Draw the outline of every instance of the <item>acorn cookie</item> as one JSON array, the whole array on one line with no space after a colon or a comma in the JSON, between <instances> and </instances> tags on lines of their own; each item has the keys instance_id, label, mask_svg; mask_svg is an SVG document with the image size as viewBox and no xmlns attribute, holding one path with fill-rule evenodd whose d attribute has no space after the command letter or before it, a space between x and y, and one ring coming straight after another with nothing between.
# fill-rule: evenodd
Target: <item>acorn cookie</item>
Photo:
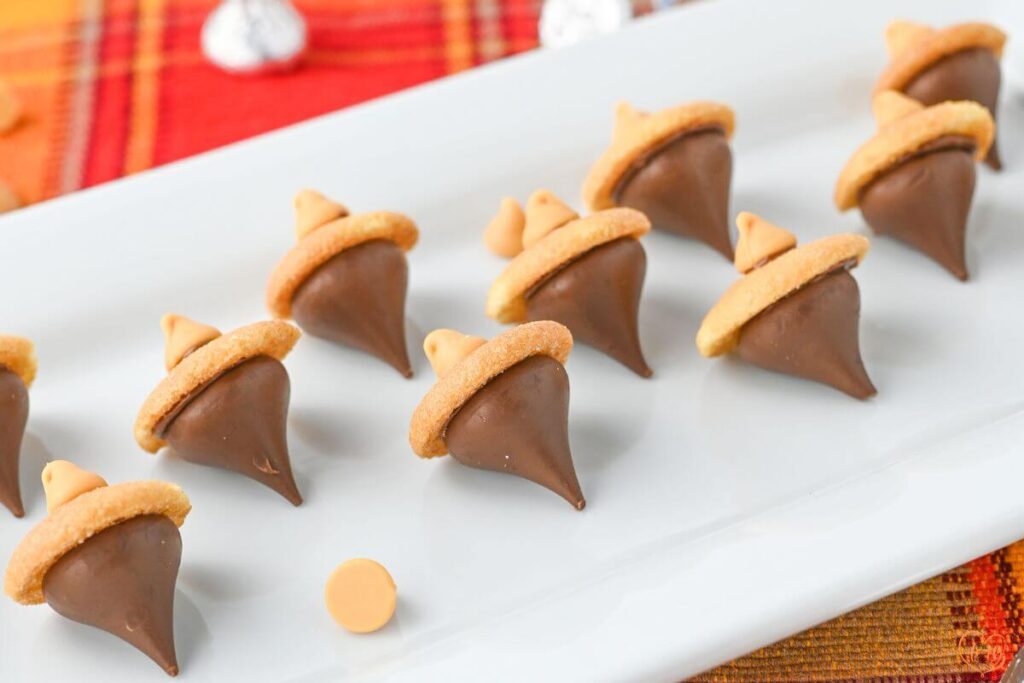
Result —
<instances>
[{"instance_id":1,"label":"acorn cookie","mask_svg":"<svg viewBox=\"0 0 1024 683\"><path fill-rule=\"evenodd\" d=\"M579 510L586 506L577 478L568 441L569 379L563 365L572 349L572 337L568 329L552 320L525 323L488 340L445 329L435 330L425 339L424 350L439 378L412 415L409 437L414 453L425 459L449 454L465 466L517 475L530 480L560 495Z\"/></svg>"},{"instance_id":2,"label":"acorn cookie","mask_svg":"<svg viewBox=\"0 0 1024 683\"><path fill-rule=\"evenodd\" d=\"M144 402L135 423L135 438L142 448L153 454L169 443L180 457L190 462L238 472L272 489L296 506L303 502L293 477L286 437L286 426L290 394L289 376L281 361L289 353L301 334L295 326L282 321L257 322L223 335L216 329L170 313L160 321L166 337L165 365L169 373Z\"/></svg>"},{"instance_id":3,"label":"acorn cookie","mask_svg":"<svg viewBox=\"0 0 1024 683\"><path fill-rule=\"evenodd\" d=\"M488 295L486 312L489 317L506 324L528 321L553 320L567 326L575 339L598 349L643 377L653 374L642 354L637 326L638 308L646 271L646 254L638 239L649 231L650 223L642 213L628 208L607 209L582 218L550 192L542 189L530 196L524 213L513 199L505 199L500 211L485 232L485 242L493 252L516 256L493 284Z\"/></svg>"},{"instance_id":4,"label":"acorn cookie","mask_svg":"<svg viewBox=\"0 0 1024 683\"><path fill-rule=\"evenodd\" d=\"M938 29L906 21L893 21L888 25L885 35L887 50L891 60L876 84L875 94L888 90L897 90L926 105L934 105L949 101L969 100L982 104L995 119L1001 82L1000 60L1007 35L999 29L986 23L965 23ZM994 137L991 146L982 155L994 170L1002 167Z\"/></svg>"},{"instance_id":5,"label":"acorn cookie","mask_svg":"<svg viewBox=\"0 0 1024 683\"><path fill-rule=\"evenodd\" d=\"M162 481L137 481L108 486L102 478L65 461L53 461L44 468L42 476L49 516L32 529L16 548L5 571L4 592L23 606L48 603L57 613L69 619L107 631L140 650L172 676L178 673L173 624L174 593L183 544L178 530L191 510L189 499L179 487Z\"/></svg>"},{"instance_id":6,"label":"acorn cookie","mask_svg":"<svg viewBox=\"0 0 1024 683\"><path fill-rule=\"evenodd\" d=\"M895 91L884 91L875 97L873 105L879 127L875 136L857 150L843 169L836 184L834 202L842 212L859 206L864 218L876 233L892 236L908 244L933 259L960 280L966 280L965 244L966 226L976 180L975 159L983 159L994 137L994 120L982 105L969 101L947 102L927 107Z\"/></svg>"},{"instance_id":7,"label":"acorn cookie","mask_svg":"<svg viewBox=\"0 0 1024 683\"><path fill-rule=\"evenodd\" d=\"M859 349L859 324L860 304L859 287L848 271L859 264L868 250L868 240L860 235L844 234L823 238L799 247L791 233L745 211L736 218L739 235L734 265L745 276L733 284L705 317L696 337L697 348L704 357L714 357L734 351L743 359L757 366L827 384L855 398L865 399L877 393L864 368Z\"/></svg>"},{"instance_id":8,"label":"acorn cookie","mask_svg":"<svg viewBox=\"0 0 1024 683\"><path fill-rule=\"evenodd\" d=\"M36 375L37 363L32 342L22 337L0 335L0 503L7 507L14 516L21 517L25 514L21 496L19 475L21 446L29 410L28 390Z\"/></svg>"},{"instance_id":9,"label":"acorn cookie","mask_svg":"<svg viewBox=\"0 0 1024 683\"><path fill-rule=\"evenodd\" d=\"M590 170L583 187L583 197L591 212L619 206L634 208L644 213L656 229L700 240L731 260L733 251L729 233L728 210L732 168L732 156L729 142L734 130L734 114L731 108L719 103L698 101L648 114L622 101L616 109L612 143Z\"/></svg>"},{"instance_id":10,"label":"acorn cookie","mask_svg":"<svg viewBox=\"0 0 1024 683\"><path fill-rule=\"evenodd\" d=\"M400 213L378 212L350 215L347 208L314 191L304 189L294 199L298 242L273 271L267 287L267 307L276 319L293 319L308 334L358 349L375 356L392 366L407 378L412 376L405 338L405 306L408 278L408 267L405 255L418 241L418 230L412 220Z\"/></svg>"}]
</instances>

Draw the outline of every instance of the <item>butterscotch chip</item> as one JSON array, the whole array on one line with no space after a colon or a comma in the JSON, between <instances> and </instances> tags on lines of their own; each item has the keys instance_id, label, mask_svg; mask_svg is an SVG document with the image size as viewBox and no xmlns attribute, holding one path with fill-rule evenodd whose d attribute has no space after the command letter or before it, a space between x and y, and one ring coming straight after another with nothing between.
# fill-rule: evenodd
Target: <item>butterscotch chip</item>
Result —
<instances>
[{"instance_id":1,"label":"butterscotch chip","mask_svg":"<svg viewBox=\"0 0 1024 683\"><path fill-rule=\"evenodd\" d=\"M177 485L159 481L139 481L98 488L86 492L58 507L26 536L16 548L7 567L3 588L7 595L21 604L39 604L44 602L43 581L47 572L64 555L101 531L138 516L155 514L164 515L180 527L191 509L189 499Z\"/></svg>"},{"instance_id":2,"label":"butterscotch chip","mask_svg":"<svg viewBox=\"0 0 1024 683\"><path fill-rule=\"evenodd\" d=\"M332 221L349 215L349 211L344 205L329 199L319 192L314 190L306 189L299 192L293 199L293 205L296 222L296 235L300 239L310 232Z\"/></svg>"},{"instance_id":3,"label":"butterscotch chip","mask_svg":"<svg viewBox=\"0 0 1024 683\"><path fill-rule=\"evenodd\" d=\"M717 356L728 352L738 344L742 327L769 306L817 278L845 264L858 265L868 251L869 243L864 236L849 234L841 234L820 239L791 250L747 274L731 286L705 317L697 334L696 343L701 354L707 357Z\"/></svg>"},{"instance_id":4,"label":"butterscotch chip","mask_svg":"<svg viewBox=\"0 0 1024 683\"><path fill-rule=\"evenodd\" d=\"M616 208L602 211L570 222L548 234L530 248L515 257L493 283L489 291L486 306L486 315L502 323L523 322L526 318L526 292L557 269L594 248L623 237L639 238L650 231L650 222L643 213L630 208Z\"/></svg>"},{"instance_id":5,"label":"butterscotch chip","mask_svg":"<svg viewBox=\"0 0 1024 683\"><path fill-rule=\"evenodd\" d=\"M154 454L167 443L157 436L155 430L162 419L171 413L196 390L213 380L221 374L247 360L260 356L268 356L281 361L289 353L301 335L300 331L290 323L279 321L264 321L245 326L216 338L195 350L174 367L147 398L140 410L135 423L134 435L141 448Z\"/></svg>"},{"instance_id":6,"label":"butterscotch chip","mask_svg":"<svg viewBox=\"0 0 1024 683\"><path fill-rule=\"evenodd\" d=\"M213 327L176 314L166 314L161 319L160 324L165 336L165 366L168 371L172 369L188 354L221 335L220 331Z\"/></svg>"},{"instance_id":7,"label":"butterscotch chip","mask_svg":"<svg viewBox=\"0 0 1024 683\"><path fill-rule=\"evenodd\" d=\"M872 99L872 111L878 127L880 128L894 121L924 109L924 104L904 94L894 90L887 90L879 93Z\"/></svg>"},{"instance_id":8,"label":"butterscotch chip","mask_svg":"<svg viewBox=\"0 0 1024 683\"><path fill-rule=\"evenodd\" d=\"M279 263L270 276L266 296L267 307L275 318L286 319L290 317L292 300L297 289L318 268L342 251L366 242L380 239L392 241L404 251L411 250L418 240L418 231L413 221L405 215L392 212L372 212L342 217L319 227L306 234Z\"/></svg>"},{"instance_id":9,"label":"butterscotch chip","mask_svg":"<svg viewBox=\"0 0 1024 683\"><path fill-rule=\"evenodd\" d=\"M522 238L523 248L528 249L548 234L574 220L579 218L579 214L550 191L541 189L536 191L528 198L525 211L525 227Z\"/></svg>"},{"instance_id":10,"label":"butterscotch chip","mask_svg":"<svg viewBox=\"0 0 1024 683\"><path fill-rule=\"evenodd\" d=\"M741 212L737 217L738 237L734 259L735 269L744 275L764 263L795 247L797 243L796 237L792 233L749 212Z\"/></svg>"},{"instance_id":11,"label":"butterscotch chip","mask_svg":"<svg viewBox=\"0 0 1024 683\"><path fill-rule=\"evenodd\" d=\"M35 378L37 370L37 361L33 343L27 338L16 336L0 335L0 367L6 368L20 377L26 387L30 387Z\"/></svg>"},{"instance_id":12,"label":"butterscotch chip","mask_svg":"<svg viewBox=\"0 0 1024 683\"><path fill-rule=\"evenodd\" d=\"M900 161L938 138L949 135L971 137L976 141L975 159L984 159L995 135L995 126L991 114L984 106L972 101L949 101L910 112L883 125L876 134L856 151L841 171L835 187L834 202L841 212L856 207L860 190Z\"/></svg>"},{"instance_id":13,"label":"butterscotch chip","mask_svg":"<svg viewBox=\"0 0 1024 683\"><path fill-rule=\"evenodd\" d=\"M566 327L553 321L539 321L523 324L505 331L473 351L439 378L414 411L410 425L409 440L414 452L421 457L427 458L446 455L448 451L444 434L450 420L473 395L493 378L520 362L536 355L547 355L564 364L572 348L572 335Z\"/></svg>"},{"instance_id":14,"label":"butterscotch chip","mask_svg":"<svg viewBox=\"0 0 1024 683\"><path fill-rule=\"evenodd\" d=\"M504 197L502 201L498 212L486 227L483 239L488 250L497 255L507 258L512 258L523 250L523 237L525 226L525 215L523 209L515 199L510 197Z\"/></svg>"},{"instance_id":15,"label":"butterscotch chip","mask_svg":"<svg viewBox=\"0 0 1024 683\"><path fill-rule=\"evenodd\" d=\"M1006 39L1006 34L994 26L984 23L963 23L936 30L907 22L894 22L886 31L892 60L881 75L875 87L875 93L890 89L900 90L909 84L917 75L943 58L961 51L974 48L988 48L1000 58Z\"/></svg>"},{"instance_id":16,"label":"butterscotch chip","mask_svg":"<svg viewBox=\"0 0 1024 683\"><path fill-rule=\"evenodd\" d=\"M447 329L437 329L429 333L425 339L423 345L424 352L433 369L438 377L445 375L464 358L481 346L485 344L487 340L478 336L463 334L455 330Z\"/></svg>"},{"instance_id":17,"label":"butterscotch chip","mask_svg":"<svg viewBox=\"0 0 1024 683\"><path fill-rule=\"evenodd\" d=\"M369 633L380 629L389 622L395 611L397 599L397 589L393 579L384 566L370 559L358 558L344 562L335 569L327 580L324 599L328 611L336 622L348 630L357 633Z\"/></svg>"},{"instance_id":18,"label":"butterscotch chip","mask_svg":"<svg viewBox=\"0 0 1024 683\"><path fill-rule=\"evenodd\" d=\"M42 481L46 497L48 513L52 513L59 507L87 492L99 488L108 486L107 481L95 473L83 470L73 463L65 460L50 461L44 468L42 475Z\"/></svg>"},{"instance_id":19,"label":"butterscotch chip","mask_svg":"<svg viewBox=\"0 0 1024 683\"><path fill-rule=\"evenodd\" d=\"M731 138L735 127L735 118L733 110L724 104L706 101L698 101L650 113L640 112L624 101L617 105L612 143L593 166L585 179L582 192L584 201L592 212L617 206L613 194L618 183L634 163L670 139L689 130L714 126L722 128L727 138Z\"/></svg>"}]
</instances>

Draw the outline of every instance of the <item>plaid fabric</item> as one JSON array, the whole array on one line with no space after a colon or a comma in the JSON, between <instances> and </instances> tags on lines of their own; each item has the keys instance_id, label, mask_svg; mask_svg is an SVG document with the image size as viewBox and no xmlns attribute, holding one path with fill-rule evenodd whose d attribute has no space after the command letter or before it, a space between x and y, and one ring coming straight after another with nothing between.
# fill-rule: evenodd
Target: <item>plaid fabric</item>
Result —
<instances>
[{"instance_id":1,"label":"plaid fabric","mask_svg":"<svg viewBox=\"0 0 1024 683\"><path fill-rule=\"evenodd\" d=\"M302 69L285 76L236 79L205 64L198 47L199 28L213 0L0 0L0 77L12 84L26 109L25 119L13 133L0 138L0 178L12 184L25 201L36 201L133 173L535 46L538 0L299 0L310 26L310 49ZM996 681L1024 637L1020 606L1024 588L1024 543L1000 551L695 679L702 683L854 682L937 683Z\"/></svg>"},{"instance_id":2,"label":"plaid fabric","mask_svg":"<svg viewBox=\"0 0 1024 683\"><path fill-rule=\"evenodd\" d=\"M307 0L295 3L305 13L310 29L310 44L303 68L285 76L238 78L221 72L206 63L199 50L199 31L214 0L0 0L0 76L11 84L26 107L26 118L16 132L0 138L0 178L12 185L25 202L33 202L133 173L533 47L536 41L537 0Z\"/></svg>"}]
</instances>

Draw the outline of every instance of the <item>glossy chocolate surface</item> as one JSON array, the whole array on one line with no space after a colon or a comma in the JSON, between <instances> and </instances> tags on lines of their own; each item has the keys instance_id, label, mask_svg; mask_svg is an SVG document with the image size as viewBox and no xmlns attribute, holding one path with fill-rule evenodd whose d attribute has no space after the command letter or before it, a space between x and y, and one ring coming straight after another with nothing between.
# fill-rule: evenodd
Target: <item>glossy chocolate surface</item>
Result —
<instances>
[{"instance_id":1,"label":"glossy chocolate surface","mask_svg":"<svg viewBox=\"0 0 1024 683\"><path fill-rule=\"evenodd\" d=\"M178 527L162 514L135 517L100 532L63 556L44 576L43 590L47 603L57 612L66 618L107 631L142 651L170 675L176 675L178 671L174 640L173 608L175 587L180 561L182 545Z\"/></svg>"},{"instance_id":2,"label":"glossy chocolate surface","mask_svg":"<svg viewBox=\"0 0 1024 683\"><path fill-rule=\"evenodd\" d=\"M466 402L451 420L446 431L446 440L451 456L463 464L471 467L516 475L534 482L558 494L579 510L586 505L577 478L570 450L567 427L569 396L569 380L564 367L557 360L542 355L531 357L515 365L491 380Z\"/></svg>"},{"instance_id":3,"label":"glossy chocolate surface","mask_svg":"<svg viewBox=\"0 0 1024 683\"><path fill-rule=\"evenodd\" d=\"M292 315L302 329L315 336L359 349L388 363L406 377L413 376L405 341L405 306L408 278L408 267L404 252L390 240L372 240L340 252L315 271L297 290L292 302Z\"/></svg>"},{"instance_id":4,"label":"glossy chocolate surface","mask_svg":"<svg viewBox=\"0 0 1024 683\"><path fill-rule=\"evenodd\" d=\"M29 410L29 401L27 389L19 376L4 367L0 366L0 502L5 506L17 517L22 517L24 513L19 480L21 446Z\"/></svg>"},{"instance_id":5,"label":"glossy chocolate surface","mask_svg":"<svg viewBox=\"0 0 1024 683\"><path fill-rule=\"evenodd\" d=\"M741 358L760 367L826 384L858 399L865 399L877 393L864 368L859 349L859 326L860 300L858 284L845 268L840 268L808 284L775 303L743 326L737 351Z\"/></svg>"},{"instance_id":6,"label":"glossy chocolate surface","mask_svg":"<svg viewBox=\"0 0 1024 683\"><path fill-rule=\"evenodd\" d=\"M859 202L862 215L875 232L901 240L933 259L960 280L966 280L968 276L965 254L966 228L976 180L976 170L973 156L974 142L968 138L946 136L891 168L861 191Z\"/></svg>"},{"instance_id":7,"label":"glossy chocolate surface","mask_svg":"<svg viewBox=\"0 0 1024 683\"><path fill-rule=\"evenodd\" d=\"M290 380L284 367L278 360L265 356L258 356L230 369L196 392L161 428L162 434L180 457L194 463L235 471L261 483L277 492L295 505L301 504L302 498L293 478L286 437L286 426L290 393Z\"/></svg>"},{"instance_id":8,"label":"glossy chocolate surface","mask_svg":"<svg viewBox=\"0 0 1024 683\"><path fill-rule=\"evenodd\" d=\"M603 352L643 377L649 377L652 373L644 358L640 344L637 321L639 305L646 271L646 255L639 241L631 237L625 237L592 249L556 272L531 290L526 296L528 321L553 320L569 328L575 341L585 343Z\"/></svg>"},{"instance_id":9,"label":"glossy chocolate surface","mask_svg":"<svg viewBox=\"0 0 1024 683\"><path fill-rule=\"evenodd\" d=\"M733 256L729 227L729 200L732 170L732 154L723 129L714 127L692 130L672 139L637 162L623 177L614 193L618 205L634 208L646 214L656 229L702 241L731 261Z\"/></svg>"},{"instance_id":10,"label":"glossy chocolate surface","mask_svg":"<svg viewBox=\"0 0 1024 683\"><path fill-rule=\"evenodd\" d=\"M991 50L979 47L958 52L943 58L917 75L904 89L905 93L927 105L932 105L951 100L972 100L985 106L995 118L998 110L998 101L1001 82L1001 72L999 60ZM1002 167L997 146L998 129L985 162L997 171Z\"/></svg>"}]
</instances>

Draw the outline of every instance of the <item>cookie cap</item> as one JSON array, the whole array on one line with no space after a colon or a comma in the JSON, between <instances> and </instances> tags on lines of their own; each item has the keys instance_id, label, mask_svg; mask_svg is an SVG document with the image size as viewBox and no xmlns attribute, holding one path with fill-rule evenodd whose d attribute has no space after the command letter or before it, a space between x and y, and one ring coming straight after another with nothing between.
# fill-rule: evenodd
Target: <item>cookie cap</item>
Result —
<instances>
[{"instance_id":1,"label":"cookie cap","mask_svg":"<svg viewBox=\"0 0 1024 683\"><path fill-rule=\"evenodd\" d=\"M303 190L295 199L297 244L276 266L269 279L266 295L266 305L275 318L286 319L291 317L291 303L296 291L314 271L342 251L372 240L390 240L404 251L411 250L418 240L418 230L411 218L399 213L383 211L349 215L346 208L311 190Z\"/></svg>"},{"instance_id":2,"label":"cookie cap","mask_svg":"<svg viewBox=\"0 0 1024 683\"><path fill-rule=\"evenodd\" d=\"M630 208L617 208L600 211L583 218L573 218L576 214L547 191L535 193L531 199L541 196L544 201L537 201L532 212L528 204L525 229L530 230L532 220L538 220L542 226L535 231L542 235L514 258L494 282L489 291L485 309L488 316L502 323L523 322L526 318L526 292L563 266L594 248L623 237L639 238L650 231L650 222L643 213Z\"/></svg>"},{"instance_id":3,"label":"cookie cap","mask_svg":"<svg viewBox=\"0 0 1024 683\"><path fill-rule=\"evenodd\" d=\"M177 409L196 391L227 371L247 360L260 356L267 356L283 361L302 334L294 325L281 321L265 321L251 324L215 338L192 351L169 370L168 374L145 400L135 421L134 432L136 440L144 450L154 454L167 443L156 434L157 427L162 420Z\"/></svg>"},{"instance_id":4,"label":"cookie cap","mask_svg":"<svg viewBox=\"0 0 1024 683\"><path fill-rule=\"evenodd\" d=\"M961 136L973 138L976 144L975 158L981 161L986 155L995 135L995 126L992 116L984 106L972 101L949 101L928 107L896 91L888 90L877 94L873 101L873 109L879 126L875 136L859 147L841 171L835 187L834 202L842 212L857 206L860 191L876 178L916 151L943 136Z\"/></svg>"},{"instance_id":5,"label":"cookie cap","mask_svg":"<svg viewBox=\"0 0 1024 683\"><path fill-rule=\"evenodd\" d=\"M582 191L584 202L591 211L602 210L616 206L614 191L620 180L638 160L675 136L697 128L716 127L722 128L727 138L731 138L735 127L735 118L733 110L725 104L707 101L698 101L650 113L639 111L626 102L619 102L616 107L613 136L611 144L591 168L584 182Z\"/></svg>"},{"instance_id":6,"label":"cookie cap","mask_svg":"<svg viewBox=\"0 0 1024 683\"><path fill-rule=\"evenodd\" d=\"M962 23L939 29L903 20L895 20L887 26L885 33L886 46L891 60L881 75L875 87L875 93L891 89L900 90L907 86L916 76L946 56L972 48L985 48L991 50L997 57L1001 57L1007 35L995 26L985 23Z\"/></svg>"},{"instance_id":7,"label":"cookie cap","mask_svg":"<svg viewBox=\"0 0 1024 683\"><path fill-rule=\"evenodd\" d=\"M30 387L35 378L37 370L37 359L32 341L26 338L18 336L0 335L0 367L5 368L18 375L26 387Z\"/></svg>"},{"instance_id":8,"label":"cookie cap","mask_svg":"<svg viewBox=\"0 0 1024 683\"><path fill-rule=\"evenodd\" d=\"M4 581L4 593L21 604L30 605L44 603L43 583L46 574L60 558L98 533L137 516L160 514L167 517L180 527L191 510L190 500L179 487L170 483L158 481L129 482L110 486L99 476L82 470L66 460L47 464L42 476L48 504L49 515L27 534L15 550L8 564Z\"/></svg>"},{"instance_id":9,"label":"cookie cap","mask_svg":"<svg viewBox=\"0 0 1024 683\"><path fill-rule=\"evenodd\" d=\"M418 456L426 458L446 455L448 451L445 439L445 431L450 420L473 395L493 378L522 361L534 356L547 355L563 363L568 359L573 343L571 334L565 326L551 321L539 321L523 324L502 333L485 343L477 345L473 339L452 330L442 330L428 336L425 346L428 356L437 356L437 350L455 342L462 342L459 350L449 350L449 360L441 365L438 380L418 405L411 418L409 440L413 450ZM467 355L458 358L460 351Z\"/></svg>"},{"instance_id":10,"label":"cookie cap","mask_svg":"<svg viewBox=\"0 0 1024 683\"><path fill-rule=\"evenodd\" d=\"M727 353L738 344L742 327L768 307L817 278L839 267L853 267L859 264L868 251L869 243L865 237L852 234L839 234L814 241L787 251L747 274L731 286L705 317L696 335L696 344L702 356L713 357Z\"/></svg>"}]
</instances>

